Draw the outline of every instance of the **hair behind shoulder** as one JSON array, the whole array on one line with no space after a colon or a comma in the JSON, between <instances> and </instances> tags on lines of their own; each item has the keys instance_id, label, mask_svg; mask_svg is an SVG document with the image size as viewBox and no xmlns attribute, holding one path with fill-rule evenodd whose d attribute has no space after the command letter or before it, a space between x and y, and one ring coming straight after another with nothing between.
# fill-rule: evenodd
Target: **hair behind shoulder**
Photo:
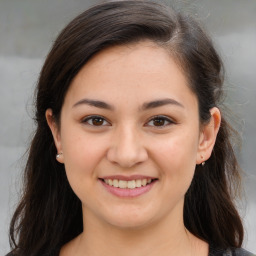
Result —
<instances>
[{"instance_id":1,"label":"hair behind shoulder","mask_svg":"<svg viewBox=\"0 0 256 256\"><path fill-rule=\"evenodd\" d=\"M98 5L84 12L69 23L67 27L60 33L49 54L42 69L38 83L36 97L36 114L35 119L37 126L29 151L28 161L24 173L24 189L21 200L15 212L10 225L10 241L15 255L25 256L50 254L53 249L61 246L82 232L82 214L81 203L69 185L63 165L56 162L55 157L56 151L51 133L46 121L45 113L48 108L52 109L54 117L58 123L65 95L73 78L92 56L103 49L116 45L133 43L142 40L150 40L163 47L176 59L187 75L191 88L198 98L201 123L207 122L210 117L210 109L219 104L223 83L223 68L221 60L215 50L211 41L199 25L191 17L183 15L163 5L149 1L138 1L115 1ZM186 227L195 235L202 239L219 247L240 247L243 240L243 227L232 198L230 188L236 187L240 182L238 165L230 139L232 130L223 117L220 129L212 155L204 167L197 165L194 178L185 198L184 219Z\"/></svg>"}]
</instances>

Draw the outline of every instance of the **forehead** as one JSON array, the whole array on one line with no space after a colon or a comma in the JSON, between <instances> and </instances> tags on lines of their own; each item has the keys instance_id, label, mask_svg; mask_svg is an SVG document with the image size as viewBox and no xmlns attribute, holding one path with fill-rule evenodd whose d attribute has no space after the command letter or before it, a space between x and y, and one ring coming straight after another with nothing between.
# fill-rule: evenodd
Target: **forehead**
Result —
<instances>
[{"instance_id":1,"label":"forehead","mask_svg":"<svg viewBox=\"0 0 256 256\"><path fill-rule=\"evenodd\" d=\"M75 99L82 95L95 97L95 95L100 97L112 99L116 96L127 99L136 97L140 98L142 92L145 97L162 97L167 93L171 94L175 92L176 96L181 98L185 91L192 93L188 85L188 82L182 70L167 50L149 41L146 41L134 44L110 47L98 53L90 59L73 80L70 86L68 94L71 94Z\"/></svg>"},{"instance_id":2,"label":"forehead","mask_svg":"<svg viewBox=\"0 0 256 256\"><path fill-rule=\"evenodd\" d=\"M126 69L129 67L140 66L139 72L151 70L152 68L156 68L160 65L170 61L171 56L165 48L159 46L153 42L148 40L139 42L123 45L112 46L105 49L99 52L92 57L87 63L84 67L91 68L95 68L105 66L104 68L111 65L115 65L118 61L118 66L121 68L126 67ZM122 64L122 66L119 65Z\"/></svg>"}]
</instances>

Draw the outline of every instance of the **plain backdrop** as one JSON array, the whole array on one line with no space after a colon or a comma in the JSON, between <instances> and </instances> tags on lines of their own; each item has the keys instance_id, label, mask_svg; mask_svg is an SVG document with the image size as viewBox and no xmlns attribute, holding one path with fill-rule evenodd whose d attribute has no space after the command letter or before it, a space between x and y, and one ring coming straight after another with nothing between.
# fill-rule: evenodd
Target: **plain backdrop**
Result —
<instances>
[{"instance_id":1,"label":"plain backdrop","mask_svg":"<svg viewBox=\"0 0 256 256\"><path fill-rule=\"evenodd\" d=\"M8 226L20 193L22 170L24 166L26 157L24 156L33 132L33 93L42 64L54 40L59 32L69 21L88 7L101 1L75 0L0 0L0 255L7 253L9 249L8 238ZM244 247L256 253L256 177L255 173L256 145L256 21L256 0L186 0L181 1L175 0L174 6L192 14L206 26L226 66L226 75L225 90L227 94L226 104L232 112L233 122L242 138L242 148L238 154L240 163L245 172L244 178L246 198L238 203L246 228L246 234Z\"/></svg>"}]
</instances>

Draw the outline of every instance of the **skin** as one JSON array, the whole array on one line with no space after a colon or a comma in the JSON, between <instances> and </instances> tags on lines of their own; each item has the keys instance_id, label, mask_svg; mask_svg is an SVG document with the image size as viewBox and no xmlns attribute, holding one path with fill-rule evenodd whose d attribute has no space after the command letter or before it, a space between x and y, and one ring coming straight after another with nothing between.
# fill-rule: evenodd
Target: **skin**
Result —
<instances>
[{"instance_id":1,"label":"skin","mask_svg":"<svg viewBox=\"0 0 256 256\"><path fill-rule=\"evenodd\" d=\"M188 82L182 71L171 56L163 49L148 41L144 41L133 45L125 46L116 46L102 51L93 57L80 71L71 84L65 98L61 113L60 128L54 121L51 109L46 110L46 117L54 138L57 151L62 153L57 160L64 164L70 185L82 203L84 227L84 232L62 248L60 256L79 255L123 255L150 255L169 255L208 255L208 244L195 237L186 230L183 221L184 196L189 187L193 177L196 164L200 164L210 158L220 123L220 111L216 108L211 109L211 121L205 125L200 125L197 98L188 86ZM108 192L98 179L110 175L145 175L158 179L147 193L133 198L120 198ZM148 109L142 110L143 103L167 98L172 99L172 103ZM80 101L84 99L100 100L112 106L115 110L103 109ZM84 120L91 115L100 115L104 120ZM167 117L170 121L161 119L160 123L153 118L157 115Z\"/></svg>"}]
</instances>

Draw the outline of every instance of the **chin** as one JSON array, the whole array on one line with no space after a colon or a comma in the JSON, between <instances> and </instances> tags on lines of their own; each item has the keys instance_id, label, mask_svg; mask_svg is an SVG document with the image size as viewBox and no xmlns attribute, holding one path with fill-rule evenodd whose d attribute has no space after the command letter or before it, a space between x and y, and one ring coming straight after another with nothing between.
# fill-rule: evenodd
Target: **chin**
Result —
<instances>
[{"instance_id":1,"label":"chin","mask_svg":"<svg viewBox=\"0 0 256 256\"><path fill-rule=\"evenodd\" d=\"M128 211L124 212L120 212L117 214L107 217L106 219L109 224L117 228L122 229L139 229L147 226L153 223L153 219L154 219L151 212L150 216L144 212L145 213L140 212L139 214L135 214L130 211L131 212Z\"/></svg>"},{"instance_id":2,"label":"chin","mask_svg":"<svg viewBox=\"0 0 256 256\"><path fill-rule=\"evenodd\" d=\"M150 224L147 221L143 220L133 220L129 221L125 220L126 221L121 220L117 221L116 220L112 222L108 224L110 224L114 227L118 229L127 230L132 230L141 229L146 227Z\"/></svg>"}]
</instances>

